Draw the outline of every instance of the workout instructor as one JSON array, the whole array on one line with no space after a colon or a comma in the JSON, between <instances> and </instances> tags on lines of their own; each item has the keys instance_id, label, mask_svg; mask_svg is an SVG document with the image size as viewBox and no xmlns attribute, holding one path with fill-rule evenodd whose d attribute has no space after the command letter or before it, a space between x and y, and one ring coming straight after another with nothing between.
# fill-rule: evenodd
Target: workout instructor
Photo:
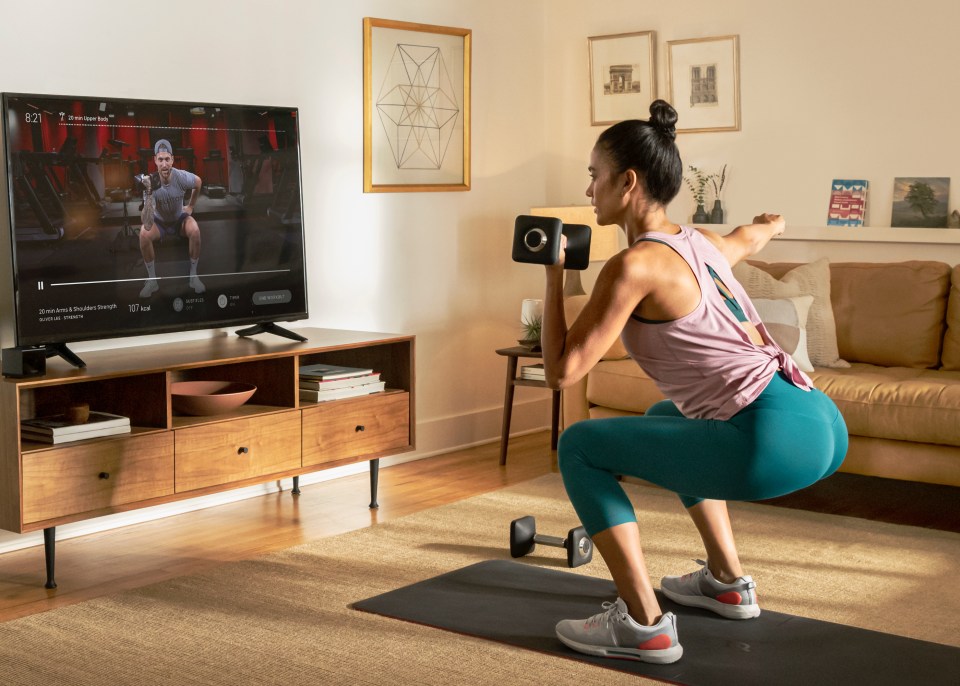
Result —
<instances>
[{"instance_id":1,"label":"workout instructor","mask_svg":"<svg viewBox=\"0 0 960 686\"><path fill-rule=\"evenodd\" d=\"M160 186L154 189L149 175L142 176L145 189L143 208L141 213L142 227L139 233L139 243L148 278L140 293L140 298L148 298L159 289L156 275L154 241L161 240L166 236L179 236L188 238L190 266L189 286L198 294L203 293L206 288L197 275L197 267L200 255L201 237L198 224L192 214L202 186L201 178L190 172L173 167L173 148L167 139L158 139L154 147L155 161L160 181ZM191 195L185 204L184 200L188 191Z\"/></svg>"},{"instance_id":2,"label":"workout instructor","mask_svg":"<svg viewBox=\"0 0 960 686\"><path fill-rule=\"evenodd\" d=\"M585 309L570 326L565 322L562 291L564 251L558 264L547 266L542 341L547 385L559 390L580 380L619 336L630 354L669 399L653 405L644 416L586 420L567 427L559 441L559 466L572 504L612 574L619 596L591 618L561 621L555 629L561 641L582 653L662 663L674 662L682 656L674 614L661 612L645 563L635 512L616 477L629 474L677 492L704 541L707 562L696 572L661 579L662 593L678 603L704 608L734 620L759 616L755 583L741 568L725 500L761 500L801 489L836 471L846 454L848 435L840 412L772 339L730 267L756 252L786 228L781 216L765 214L725 236L672 223L664 210L680 189L683 168L675 141L676 110L660 99L650 105L650 121L626 120L602 132L592 152L588 191L600 225L620 225L630 246L605 263Z\"/></svg>"}]
</instances>

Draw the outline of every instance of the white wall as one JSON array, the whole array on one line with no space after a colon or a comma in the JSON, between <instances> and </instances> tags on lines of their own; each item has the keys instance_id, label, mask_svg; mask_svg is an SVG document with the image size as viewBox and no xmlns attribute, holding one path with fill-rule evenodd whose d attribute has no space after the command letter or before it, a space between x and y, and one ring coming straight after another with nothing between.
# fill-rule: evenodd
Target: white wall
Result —
<instances>
[{"instance_id":1,"label":"white wall","mask_svg":"<svg viewBox=\"0 0 960 686\"><path fill-rule=\"evenodd\" d=\"M0 32L0 91L279 105L300 107L304 216L307 238L310 321L293 324L416 334L418 456L497 438L500 427L506 361L493 350L515 343L520 334L520 302L542 293L542 270L514 264L509 258L514 216L545 201L545 101L542 75L544 0L487 0L463 4L436 0L322 2L239 0L168 0L162 4L101 0L66 3L4 2ZM467 28L473 31L472 190L468 192L363 194L362 20L364 16ZM549 393L519 389L514 429L528 430L549 425ZM198 336L193 333L75 344L76 351Z\"/></svg>"},{"instance_id":2,"label":"white wall","mask_svg":"<svg viewBox=\"0 0 960 686\"><path fill-rule=\"evenodd\" d=\"M870 181L869 224L889 227L894 176L952 176L951 210L960 206L960 95L955 76L960 68L957 29L960 24L960 4L953 0L918 0L912 3L878 3L871 0L805 0L801 2L758 2L746 0L680 0L668 3L613 0L585 3L574 0L555 0L547 4L548 52L545 60L549 119L548 204L580 202L587 182L586 159L602 128L590 126L586 37L649 30L657 31L659 96L667 97L667 40L740 34L742 131L680 134L677 139L684 162L713 170L729 164L724 199L730 223L744 223L761 211L779 211L795 227L825 226L831 179L864 177ZM953 246L864 243L777 243L762 254L776 260L792 255L802 260L823 253L835 259L894 260L927 258L960 263L960 248ZM685 187L669 209L674 221L690 221L694 207Z\"/></svg>"}]
</instances>

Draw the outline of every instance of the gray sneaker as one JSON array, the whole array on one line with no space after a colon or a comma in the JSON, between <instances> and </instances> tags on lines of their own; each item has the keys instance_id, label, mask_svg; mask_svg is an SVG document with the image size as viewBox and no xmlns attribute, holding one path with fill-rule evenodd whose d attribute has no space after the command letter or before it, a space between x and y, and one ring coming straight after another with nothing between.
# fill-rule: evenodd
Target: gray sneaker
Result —
<instances>
[{"instance_id":1,"label":"gray sneaker","mask_svg":"<svg viewBox=\"0 0 960 686\"><path fill-rule=\"evenodd\" d=\"M626 604L618 597L614 603L603 602L604 611L584 620L562 620L556 626L557 637L566 645L576 651L596 656L636 660L651 663L671 663L680 659L684 650L678 641L676 627L676 616L666 612L656 626L640 625L628 615Z\"/></svg>"},{"instance_id":2,"label":"gray sneaker","mask_svg":"<svg viewBox=\"0 0 960 686\"><path fill-rule=\"evenodd\" d=\"M696 560L701 566L700 570L680 576L666 576L661 579L661 590L665 596L680 604L707 609L729 619L749 619L759 616L760 608L757 602L756 585L751 576L742 576L729 585L718 581L712 574L703 560Z\"/></svg>"}]
</instances>

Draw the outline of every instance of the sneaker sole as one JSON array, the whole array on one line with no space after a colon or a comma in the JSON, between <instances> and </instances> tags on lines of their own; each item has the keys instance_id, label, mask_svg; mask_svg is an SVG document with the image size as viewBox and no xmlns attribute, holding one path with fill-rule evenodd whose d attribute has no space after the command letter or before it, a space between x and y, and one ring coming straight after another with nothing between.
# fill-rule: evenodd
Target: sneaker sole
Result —
<instances>
[{"instance_id":1,"label":"sneaker sole","mask_svg":"<svg viewBox=\"0 0 960 686\"><path fill-rule=\"evenodd\" d=\"M661 586L661 591L666 597L679 604L709 610L726 618L739 620L757 618L761 612L759 605L730 605L702 596L689 596L681 595Z\"/></svg>"},{"instance_id":2,"label":"sneaker sole","mask_svg":"<svg viewBox=\"0 0 960 686\"><path fill-rule=\"evenodd\" d=\"M683 653L683 647L679 644L667 649L650 651L616 647L607 648L586 644L582 644L557 633L558 639L568 647L579 652L594 656L633 660L657 664L668 664L678 661Z\"/></svg>"}]
</instances>

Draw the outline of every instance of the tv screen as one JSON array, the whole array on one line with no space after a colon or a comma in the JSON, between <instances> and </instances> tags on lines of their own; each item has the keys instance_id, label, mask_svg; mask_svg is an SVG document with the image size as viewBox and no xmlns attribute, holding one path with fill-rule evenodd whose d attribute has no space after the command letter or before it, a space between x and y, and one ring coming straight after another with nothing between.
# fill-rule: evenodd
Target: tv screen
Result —
<instances>
[{"instance_id":1,"label":"tv screen","mask_svg":"<svg viewBox=\"0 0 960 686\"><path fill-rule=\"evenodd\" d=\"M2 98L4 149L8 192L16 341L18 346L55 345L75 341L247 324L262 325L305 318L308 314L304 262L298 123L297 108L4 93Z\"/></svg>"}]
</instances>

